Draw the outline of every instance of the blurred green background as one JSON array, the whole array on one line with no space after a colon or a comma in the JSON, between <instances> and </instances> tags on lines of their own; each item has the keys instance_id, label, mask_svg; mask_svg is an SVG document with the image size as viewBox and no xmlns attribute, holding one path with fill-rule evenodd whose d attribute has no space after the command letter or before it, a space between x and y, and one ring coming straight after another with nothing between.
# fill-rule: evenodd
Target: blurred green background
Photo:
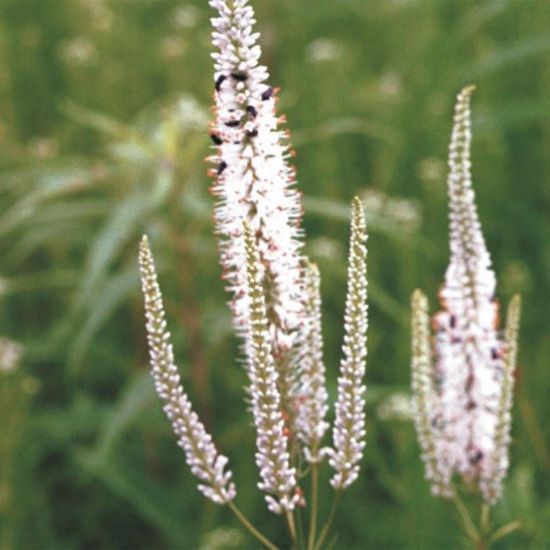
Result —
<instances>
[{"instance_id":1,"label":"blurred green background","mask_svg":"<svg viewBox=\"0 0 550 550\"><path fill-rule=\"evenodd\" d=\"M13 548L215 548L251 546L228 511L206 502L197 491L149 380L136 257L140 234L149 233L157 260L179 364L188 392L231 463L239 491L238 502L260 528L281 543L285 536L277 518L268 513L256 488L253 433L241 390L246 381L231 328L212 229L212 204L204 157L210 153L207 132L213 88L208 7L205 1L0 0L0 334L21 343L25 351L18 371L0 378L5 390L0 403L1 440L0 501L2 550ZM474 82L474 181L482 224L498 277L498 295L505 304L516 291L524 297L510 470L505 497L494 510L498 522L521 519L523 530L496 545L500 548L550 548L550 384L549 367L550 179L550 2L546 0L329 0L262 0L254 1L264 54L274 85L281 86L279 109L287 114L306 211L307 253L321 266L327 368L333 398L342 330L349 201L357 192L365 199L370 223L369 276L368 444L361 477L345 497L337 518L338 548L459 548L463 543L444 502L430 497L408 409L409 383L409 296L417 285L428 291L433 305L447 262L446 158L454 99L461 86ZM331 495L325 478L321 508L326 511Z\"/></svg>"}]
</instances>

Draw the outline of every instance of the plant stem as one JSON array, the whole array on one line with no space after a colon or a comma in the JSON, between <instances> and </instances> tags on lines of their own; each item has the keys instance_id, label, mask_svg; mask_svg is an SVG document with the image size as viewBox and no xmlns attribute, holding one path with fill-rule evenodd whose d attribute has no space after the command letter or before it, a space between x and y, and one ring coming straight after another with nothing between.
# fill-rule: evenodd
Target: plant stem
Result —
<instances>
[{"instance_id":1,"label":"plant stem","mask_svg":"<svg viewBox=\"0 0 550 550\"><path fill-rule=\"evenodd\" d=\"M497 541L514 531L521 528L521 522L516 520L505 525L495 530L489 539L489 544Z\"/></svg>"},{"instance_id":2,"label":"plant stem","mask_svg":"<svg viewBox=\"0 0 550 550\"><path fill-rule=\"evenodd\" d=\"M340 490L335 490L333 499L331 507L328 518L322 530L319 538L315 547L316 549L320 549L325 540L334 519L338 503L339 503L341 492Z\"/></svg>"},{"instance_id":3,"label":"plant stem","mask_svg":"<svg viewBox=\"0 0 550 550\"><path fill-rule=\"evenodd\" d=\"M317 526L318 495L318 477L319 475L317 463L313 463L311 467L311 509L310 524L307 550L313 550L315 547L315 541Z\"/></svg>"},{"instance_id":4,"label":"plant stem","mask_svg":"<svg viewBox=\"0 0 550 550\"><path fill-rule=\"evenodd\" d=\"M298 548L298 544L297 540L296 529L295 525L293 512L289 511L286 512L286 517L289 531L292 542L293 548Z\"/></svg>"},{"instance_id":5,"label":"plant stem","mask_svg":"<svg viewBox=\"0 0 550 550\"><path fill-rule=\"evenodd\" d=\"M480 524L481 534L485 539L489 533L491 529L490 524L490 505L484 502L481 509Z\"/></svg>"},{"instance_id":6,"label":"plant stem","mask_svg":"<svg viewBox=\"0 0 550 550\"><path fill-rule=\"evenodd\" d=\"M253 526L251 522L247 519L237 506L231 501L229 501L228 506L236 516L242 525L260 542L267 548L270 550L278 550L277 546L272 543Z\"/></svg>"},{"instance_id":7,"label":"plant stem","mask_svg":"<svg viewBox=\"0 0 550 550\"><path fill-rule=\"evenodd\" d=\"M478 547L481 538L477 529L473 522L467 509L464 503L458 494L459 493L455 493L453 500L459 515L462 521L462 525L466 534L474 546Z\"/></svg>"}]
</instances>

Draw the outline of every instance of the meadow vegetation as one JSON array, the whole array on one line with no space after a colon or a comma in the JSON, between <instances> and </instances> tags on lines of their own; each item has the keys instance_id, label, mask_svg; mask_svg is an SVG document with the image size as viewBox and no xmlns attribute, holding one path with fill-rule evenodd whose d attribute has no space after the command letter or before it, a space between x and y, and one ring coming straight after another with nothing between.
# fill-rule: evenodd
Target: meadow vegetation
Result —
<instances>
[{"instance_id":1,"label":"meadow vegetation","mask_svg":"<svg viewBox=\"0 0 550 550\"><path fill-rule=\"evenodd\" d=\"M239 489L239 505L260 529L281 545L286 535L277 518L267 513L255 486L254 434L245 411L243 386L247 383L220 274L205 156L211 154L208 126L213 92L209 17L213 15L206 2L74 0L42 2L2 0L0 8L0 334L22 344L21 364L0 393L0 447L0 524L2 548L179 548L223 548L250 544L228 511L202 499L164 418L150 378L137 261L140 236L146 232L152 243L181 378L198 412L231 464ZM360 478L350 488L335 519L336 548L437 548L461 546L463 541L442 501L431 497L415 433L410 404L410 295L419 285L431 298L437 294L448 260L446 161L454 99L464 84L477 84L473 115L473 176L479 213L498 280L497 294L504 304L517 292L523 300L509 475L494 515L498 524L518 519L523 528L496 544L497 548L544 548L550 539L550 402L550 329L548 324L550 255L549 100L550 3L540 0L463 0L456 2L418 0L305 2L262 0L255 2L264 62L270 66L271 83L281 88L278 110L287 115L305 209L306 254L318 264L322 279L325 356L330 402L334 402L342 336L350 200L357 194L365 203L369 227L369 332L367 440ZM321 515L329 511L329 473L321 477Z\"/></svg>"}]
</instances>

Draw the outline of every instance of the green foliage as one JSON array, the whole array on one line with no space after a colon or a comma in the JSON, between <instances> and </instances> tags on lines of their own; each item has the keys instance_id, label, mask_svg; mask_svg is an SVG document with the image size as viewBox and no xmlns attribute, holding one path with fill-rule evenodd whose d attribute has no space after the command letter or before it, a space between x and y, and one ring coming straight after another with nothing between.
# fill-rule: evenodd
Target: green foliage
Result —
<instances>
[{"instance_id":1,"label":"green foliage","mask_svg":"<svg viewBox=\"0 0 550 550\"><path fill-rule=\"evenodd\" d=\"M229 514L202 499L177 447L148 377L143 315L136 268L137 244L144 231L152 238L181 374L198 410L231 462L239 489L238 504L273 541L286 540L275 519L267 514L256 489L253 432L244 408L245 378L225 301L211 219L212 202L203 158L209 153L207 122L213 87L206 2L75 0L44 2L5 0L0 4L0 95L3 99L0 127L0 332L24 344L23 373L41 381L20 436L12 435L16 456L12 478L17 548L123 548L214 547L237 536L214 529L236 527ZM485 236L493 257L503 304L517 291L523 298L510 471L503 501L494 509L498 525L519 518L524 528L497 544L497 548L542 548L550 541L550 475L549 379L550 333L547 322L550 265L548 212L549 72L545 64L549 49L550 4L542 1L495 0L450 2L421 0L317 2L255 1L264 50L293 133L299 184L305 195L307 254L321 269L327 376L333 401L342 332L349 199L357 194L364 200L369 220L369 348L367 446L361 476L343 500L336 520L337 548L439 548L463 544L441 501L430 496L411 419L395 412L396 395L406 403L409 395L409 295L418 285L433 297L447 262L445 163L454 97L462 85L474 82L478 88L474 112L474 179ZM321 479L321 512L329 507L328 479Z\"/></svg>"}]
</instances>

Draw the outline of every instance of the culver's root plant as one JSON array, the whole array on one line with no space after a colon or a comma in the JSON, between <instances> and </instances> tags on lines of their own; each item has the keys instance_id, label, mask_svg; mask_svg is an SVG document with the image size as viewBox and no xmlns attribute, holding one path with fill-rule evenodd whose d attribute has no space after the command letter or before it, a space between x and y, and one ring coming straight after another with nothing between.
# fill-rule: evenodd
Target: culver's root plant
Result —
<instances>
[{"instance_id":1,"label":"culver's root plant","mask_svg":"<svg viewBox=\"0 0 550 550\"><path fill-rule=\"evenodd\" d=\"M258 470L257 488L263 495L267 509L287 525L290 548L321 549L327 543L340 496L358 477L366 439L365 414L367 337L366 222L363 205L357 197L352 202L343 344L332 427L328 419L329 401L323 352L319 269L303 253L302 208L286 132L280 128L285 119L276 113L276 91L270 86L267 68L261 64L253 10L246 0L210 0L218 16L212 19L214 52L214 118L209 129L214 151L208 158L212 163L215 229L235 330L241 341L248 383L245 390L256 438L255 460ZM461 91L456 107L449 162L450 240L451 258L440 297L442 310L433 317L434 336L432 345L427 298L417 289L412 300L412 382L416 404L416 425L432 493L454 501L466 533L475 547L482 548L518 527L516 522L497 529L491 527L489 510L499 497L508 465L512 397L519 317L519 297L512 299L504 336L498 331L498 305L494 296L495 280L476 211L470 173L470 98L473 86ZM237 486L245 481L233 479L228 457L221 453L195 411L182 385L175 362L154 262L148 239L144 235L139 255L151 368L155 386L200 491L216 504L228 507L253 537L267 548L277 548L237 507ZM320 468L331 467L332 504L327 516L319 517ZM476 498L481 502L479 526L471 517L469 507ZM332 428L332 445L325 442L326 433ZM303 490L307 476L310 493Z\"/></svg>"},{"instance_id":2,"label":"culver's root plant","mask_svg":"<svg viewBox=\"0 0 550 550\"><path fill-rule=\"evenodd\" d=\"M496 529L491 526L490 509L501 496L503 482L509 466L508 449L510 442L511 413L520 311L520 299L517 294L510 302L504 334L499 329L499 305L495 295L496 281L479 222L472 185L470 156L471 140L470 99L475 87L469 86L461 90L457 100L450 146L448 183L450 234L450 260L439 296L442 309L432 317L433 339L431 335L427 297L418 289L412 296L412 383L416 404L416 426L426 472L433 494L452 500L456 506L464 532L476 548L483 548L519 527L518 521ZM473 520L464 498L479 509L479 523Z\"/></svg>"},{"instance_id":3,"label":"culver's root plant","mask_svg":"<svg viewBox=\"0 0 550 550\"><path fill-rule=\"evenodd\" d=\"M296 189L286 132L279 128L284 119L276 116L276 92L267 82L268 70L258 62L261 52L254 29L254 13L246 0L213 0L209 3L219 14L213 19L215 116L210 132L215 151L208 159L214 163L212 192L217 198L214 214L224 278L227 282L235 329L241 341L249 383L246 389L256 435L256 463L260 474L257 486L264 496L268 510L282 517L287 526L292 548L320 548L327 538L341 492L357 480L365 442L365 388L367 312L366 249L366 222L363 206L357 197L352 202L347 295L344 324L345 334L338 382L332 447L322 441L330 426L326 418L329 406L322 346L320 282L319 269L302 254L303 240L301 195ZM245 517L235 503L237 489L226 457L221 454L194 410L181 383L175 363L155 266L146 236L140 244L139 257L151 367L156 389L193 474L199 479L198 490L215 503L229 507L252 536L269 549L276 546ZM333 506L322 524L318 519L319 469L326 461L332 469ZM311 495L305 495L301 485L306 476L311 475ZM306 522L302 511L306 506L309 511Z\"/></svg>"}]
</instances>

